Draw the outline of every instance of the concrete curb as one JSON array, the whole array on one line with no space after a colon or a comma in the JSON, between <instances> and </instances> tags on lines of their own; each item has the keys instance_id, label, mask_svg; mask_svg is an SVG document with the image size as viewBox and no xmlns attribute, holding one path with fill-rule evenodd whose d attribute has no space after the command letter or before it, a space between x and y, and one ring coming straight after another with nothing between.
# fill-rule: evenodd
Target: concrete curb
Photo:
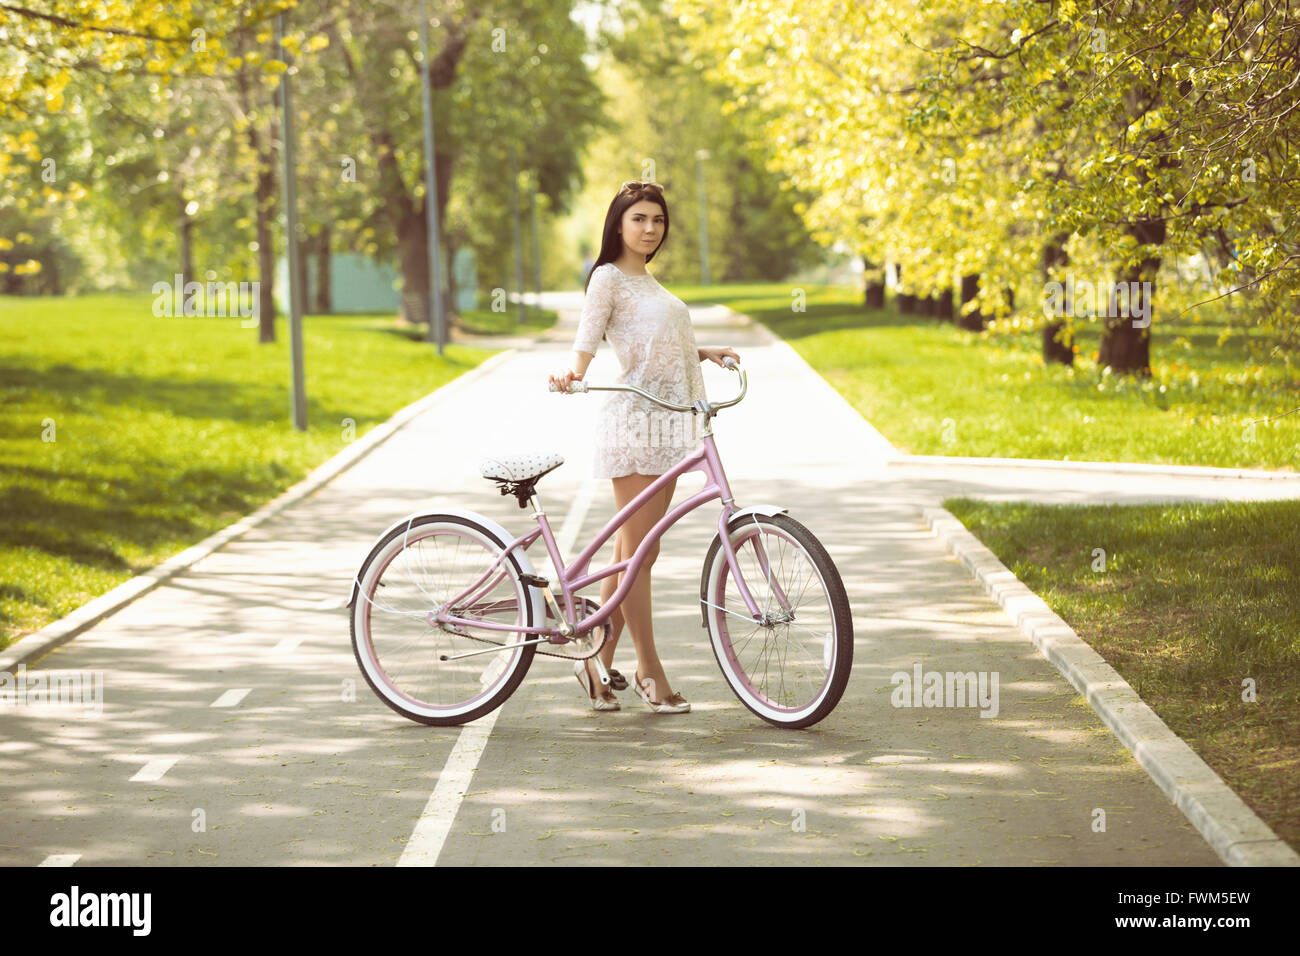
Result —
<instances>
[{"instance_id":1,"label":"concrete curb","mask_svg":"<svg viewBox=\"0 0 1300 956\"><path fill-rule=\"evenodd\" d=\"M890 464L903 465L950 467L1033 468L1051 470L1173 476L1193 478L1232 479L1262 479L1288 481L1300 481L1300 473L1204 466L1187 466L1118 462L1069 461L1004 458L986 458L947 456L902 455Z\"/></svg>"},{"instance_id":2,"label":"concrete curb","mask_svg":"<svg viewBox=\"0 0 1300 956\"><path fill-rule=\"evenodd\" d=\"M1207 764L1150 709L1122 677L945 508L924 507L922 517L952 553L962 561L1025 635L1080 693L1169 798L1182 811L1226 864L1233 866L1300 866L1300 856L1276 835Z\"/></svg>"},{"instance_id":3,"label":"concrete curb","mask_svg":"<svg viewBox=\"0 0 1300 956\"><path fill-rule=\"evenodd\" d=\"M146 572L123 583L55 622L20 639L0 653L0 672L12 672L18 664L32 663L227 544L321 487L359 461L414 418L458 392L465 384L486 373L515 354L518 349L509 349L494 356L431 393L400 410L314 470L301 481L255 511Z\"/></svg>"}]
</instances>

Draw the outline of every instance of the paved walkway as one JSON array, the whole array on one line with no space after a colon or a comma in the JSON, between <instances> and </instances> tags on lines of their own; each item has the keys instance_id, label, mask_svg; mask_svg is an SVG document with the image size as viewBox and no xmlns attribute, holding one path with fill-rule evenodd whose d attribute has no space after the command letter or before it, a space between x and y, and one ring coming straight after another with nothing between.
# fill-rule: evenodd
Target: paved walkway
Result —
<instances>
[{"instance_id":1,"label":"paved walkway","mask_svg":"<svg viewBox=\"0 0 1300 956\"><path fill-rule=\"evenodd\" d=\"M657 638L668 672L695 708L689 716L654 716L625 691L621 713L591 712L567 664L539 656L521 689L497 714L486 743L468 752L476 772L440 847L439 864L682 863L1217 865L1217 856L1090 710L926 528L916 507L955 492L1007 494L1002 478L953 470L924 474L889 464L890 450L864 420L787 347L715 310L699 310L697 339L738 349L751 378L748 399L715 419L717 442L740 506L778 502L819 535L837 561L852 601L857 640L852 680L836 712L812 730L791 733L764 724L742 707L719 675L696 607L701 560L716 524L716 510L698 510L672 530L654 569ZM350 649L345 599L352 576L376 535L394 519L443 501L478 510L521 532L527 515L476 472L483 453L544 448L561 451L567 463L541 481L541 497L558 528L572 502L588 499L579 538L586 541L614 511L608 482L589 479L594 396L562 396L546 391L546 374L566 364L580 297L568 296L561 326L420 416L339 478L49 655L37 666L103 671L105 707L100 717L0 711L0 865L31 865L61 854L81 865L395 864L408 844L462 732L408 723L379 703L361 679ZM999 672L1000 713L986 720L973 708L892 708L890 674L917 664L928 670ZM710 364L704 374L711 395L731 395L734 375ZM615 356L603 349L586 377L595 383L615 377ZM1122 501L1146 491L1092 477ZM625 634L615 666L632 673L631 643ZM701 487L694 472L678 482L677 501ZM1107 831L1092 832L1096 808L1107 810ZM1063 479L1056 493L1067 498L1080 490Z\"/></svg>"}]
</instances>

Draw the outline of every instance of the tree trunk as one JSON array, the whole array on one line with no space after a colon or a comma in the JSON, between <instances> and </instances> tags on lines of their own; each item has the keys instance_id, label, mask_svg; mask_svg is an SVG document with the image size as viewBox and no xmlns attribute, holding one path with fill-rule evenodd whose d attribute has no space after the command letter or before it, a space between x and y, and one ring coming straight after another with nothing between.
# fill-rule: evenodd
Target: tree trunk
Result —
<instances>
[{"instance_id":1,"label":"tree trunk","mask_svg":"<svg viewBox=\"0 0 1300 956\"><path fill-rule=\"evenodd\" d=\"M1119 304L1117 296L1109 295L1099 354L1099 364L1120 373L1134 373L1145 377L1150 376L1150 323L1156 276L1161 260L1159 255L1149 255L1134 267L1120 270L1116 283L1126 283L1132 291L1126 310L1110 307ZM1143 245L1162 245L1166 237L1166 223L1162 220L1140 220L1129 225L1125 231ZM1137 316L1140 311L1147 311L1144 317Z\"/></svg>"},{"instance_id":2,"label":"tree trunk","mask_svg":"<svg viewBox=\"0 0 1300 956\"><path fill-rule=\"evenodd\" d=\"M255 211L255 232L258 249L257 310L259 329L259 343L273 343L275 339L274 264L272 226L276 203L276 186L272 153L270 146L271 135L269 131L264 134L255 120L249 122L247 128L248 142L256 161ZM251 83L245 71L239 71L236 75L242 111L245 115L254 113L254 100L250 88ZM243 40L241 36L236 39L237 52L243 52Z\"/></svg>"},{"instance_id":3,"label":"tree trunk","mask_svg":"<svg viewBox=\"0 0 1300 956\"><path fill-rule=\"evenodd\" d=\"M1057 363L1072 366L1074 362L1073 334L1063 333L1068 324L1061 317L1050 317L1042 332L1042 356L1046 364ZM1051 269L1069 265L1069 257L1063 246L1069 237L1068 233L1060 232L1052 237L1044 248L1041 265L1044 284L1052 280Z\"/></svg>"},{"instance_id":4,"label":"tree trunk","mask_svg":"<svg viewBox=\"0 0 1300 956\"><path fill-rule=\"evenodd\" d=\"M425 326L427 341L436 341L430 295L430 271L427 214L428 204L422 199L419 203L411 202L402 207L408 211L397 219L399 263L403 279L401 298L401 316L407 322ZM440 201L439 214L439 248L444 256L442 267L447 288L443 295L444 315L449 324L453 313L447 290L451 289L452 284L446 258L448 246L441 232L445 215L444 180L449 190L450 162L440 154L435 168ZM445 339L450 342L449 329ZM395 210L390 210L390 215L396 215Z\"/></svg>"},{"instance_id":5,"label":"tree trunk","mask_svg":"<svg viewBox=\"0 0 1300 956\"><path fill-rule=\"evenodd\" d=\"M321 229L316 238L315 249L316 267L313 309L317 314L328 314L333 311L332 302L331 243L331 231L327 225Z\"/></svg>"},{"instance_id":6,"label":"tree trunk","mask_svg":"<svg viewBox=\"0 0 1300 956\"><path fill-rule=\"evenodd\" d=\"M429 293L429 270L428 239L425 219L422 206L412 210L411 214L401 218L398 224L398 243L399 265L403 281L401 296L401 318L412 325L427 326L431 320Z\"/></svg>"},{"instance_id":7,"label":"tree trunk","mask_svg":"<svg viewBox=\"0 0 1300 956\"><path fill-rule=\"evenodd\" d=\"M380 117L370 117L370 135L378 151L379 192L386 198L385 211L397 234L399 267L402 275L401 316L408 322L425 325L430 339L434 337L429 289L428 227L426 213L430 198L424 197L417 205L396 161L396 147L392 131L377 121ZM475 9L460 19L447 22L445 40L429 65L429 82L432 91L448 88L455 82L458 65L466 53L474 25L482 13ZM452 174L453 153L445 148L437 153L434 176L439 209L438 234L441 240ZM383 75L360 69L343 43L337 45L350 81L363 91L367 84L387 82Z\"/></svg>"},{"instance_id":8,"label":"tree trunk","mask_svg":"<svg viewBox=\"0 0 1300 956\"><path fill-rule=\"evenodd\" d=\"M862 256L865 286L864 295L864 304L867 309L882 309L885 304L885 286L880 269L865 256Z\"/></svg>"},{"instance_id":9,"label":"tree trunk","mask_svg":"<svg viewBox=\"0 0 1300 956\"><path fill-rule=\"evenodd\" d=\"M901 291L902 287L902 265L898 263L895 267L895 275L900 291L896 291L895 300L896 307L901 314L909 315L917 313L916 295Z\"/></svg>"},{"instance_id":10,"label":"tree trunk","mask_svg":"<svg viewBox=\"0 0 1300 956\"><path fill-rule=\"evenodd\" d=\"M310 237L298 240L298 288L303 300L300 306L304 314L311 311L310 305L309 260L312 247L314 240Z\"/></svg>"},{"instance_id":11,"label":"tree trunk","mask_svg":"<svg viewBox=\"0 0 1300 956\"><path fill-rule=\"evenodd\" d=\"M953 289L950 287L943 290L937 298L935 316L944 322L952 322L953 318Z\"/></svg>"},{"instance_id":12,"label":"tree trunk","mask_svg":"<svg viewBox=\"0 0 1300 956\"><path fill-rule=\"evenodd\" d=\"M979 274L972 274L961 277L961 304L964 305L976 298L979 288ZM986 318L976 309L968 314L959 314L957 323L960 328L973 331L980 331L984 329Z\"/></svg>"},{"instance_id":13,"label":"tree trunk","mask_svg":"<svg viewBox=\"0 0 1300 956\"><path fill-rule=\"evenodd\" d=\"M258 166L255 196L259 283L258 295L259 323L259 343L271 343L275 342L275 306L273 294L275 270L272 225L276 202L273 158L270 152L263 152L261 148L261 138L254 125L250 125L250 141L256 153Z\"/></svg>"}]
</instances>

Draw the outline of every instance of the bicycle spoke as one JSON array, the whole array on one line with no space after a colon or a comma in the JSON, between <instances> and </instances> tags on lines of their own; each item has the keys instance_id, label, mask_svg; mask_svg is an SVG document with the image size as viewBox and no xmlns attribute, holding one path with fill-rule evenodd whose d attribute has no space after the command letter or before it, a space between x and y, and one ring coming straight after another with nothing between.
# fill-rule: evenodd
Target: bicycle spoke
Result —
<instances>
[{"instance_id":1,"label":"bicycle spoke","mask_svg":"<svg viewBox=\"0 0 1300 956\"><path fill-rule=\"evenodd\" d=\"M713 626L721 627L740 683L764 705L793 711L815 701L828 680L835 657L827 651L827 639L835 629L829 601L816 566L801 544L776 525L755 522L757 528L745 527L735 545L739 572L766 616L778 618L768 627L754 621L735 586L730 570L724 569L721 602L704 602L719 613ZM783 603L779 595L784 595L789 610L779 610ZM785 615L796 616L799 620L780 620ZM759 553L760 548L766 557L766 567ZM748 622L744 627L735 618Z\"/></svg>"},{"instance_id":2,"label":"bicycle spoke","mask_svg":"<svg viewBox=\"0 0 1300 956\"><path fill-rule=\"evenodd\" d=\"M462 711L495 691L503 677L514 670L523 651L518 649L447 660L465 652L519 640L523 636L515 632L477 628L475 622L522 626L527 622L526 591L506 562L487 573L501 551L463 525L451 522L443 525L408 526L389 546L386 557L361 594L368 604L359 614L362 644L375 669L369 676L390 691L400 706L432 710ZM453 615L466 623L440 625L430 623L429 614L457 594L465 592L481 578L485 578Z\"/></svg>"}]
</instances>

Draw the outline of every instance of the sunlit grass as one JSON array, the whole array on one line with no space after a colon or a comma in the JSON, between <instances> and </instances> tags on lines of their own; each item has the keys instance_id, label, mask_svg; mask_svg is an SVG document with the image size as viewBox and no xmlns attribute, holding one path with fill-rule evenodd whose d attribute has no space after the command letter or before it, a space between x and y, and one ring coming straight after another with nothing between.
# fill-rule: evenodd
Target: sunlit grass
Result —
<instances>
[{"instance_id":1,"label":"sunlit grass","mask_svg":"<svg viewBox=\"0 0 1300 956\"><path fill-rule=\"evenodd\" d=\"M761 322L788 342L898 448L913 454L1141 462L1295 470L1300 462L1300 412L1277 418L1300 406L1300 381L1280 363L1260 364L1248 353L1243 334L1217 345L1223 322L1153 323L1152 377L1145 381L1112 376L1095 364L1099 328L1088 325L1078 337L1076 368L1043 364L1038 333L996 335L968 332L930 318L900 315L892 306L875 312L862 309L860 291L841 287L806 287L806 311L794 312L791 286L766 284L673 288L688 302L720 302Z\"/></svg>"},{"instance_id":2,"label":"sunlit grass","mask_svg":"<svg viewBox=\"0 0 1300 956\"><path fill-rule=\"evenodd\" d=\"M1136 691L1283 839L1300 848L1300 568L1300 501L1127 506L1055 506L953 499L943 504L1127 680ZM1255 700L1242 700L1247 688L1254 690Z\"/></svg>"},{"instance_id":3,"label":"sunlit grass","mask_svg":"<svg viewBox=\"0 0 1300 956\"><path fill-rule=\"evenodd\" d=\"M279 323L275 345L258 345L256 329L245 329L238 318L156 318L148 296L104 295L73 298L0 297L0 646L47 623L255 509L406 405L477 365L494 351L450 344L440 359L434 346L415 340L385 315L308 316L303 324L309 430L297 433L290 421L290 369L286 322Z\"/></svg>"}]
</instances>

